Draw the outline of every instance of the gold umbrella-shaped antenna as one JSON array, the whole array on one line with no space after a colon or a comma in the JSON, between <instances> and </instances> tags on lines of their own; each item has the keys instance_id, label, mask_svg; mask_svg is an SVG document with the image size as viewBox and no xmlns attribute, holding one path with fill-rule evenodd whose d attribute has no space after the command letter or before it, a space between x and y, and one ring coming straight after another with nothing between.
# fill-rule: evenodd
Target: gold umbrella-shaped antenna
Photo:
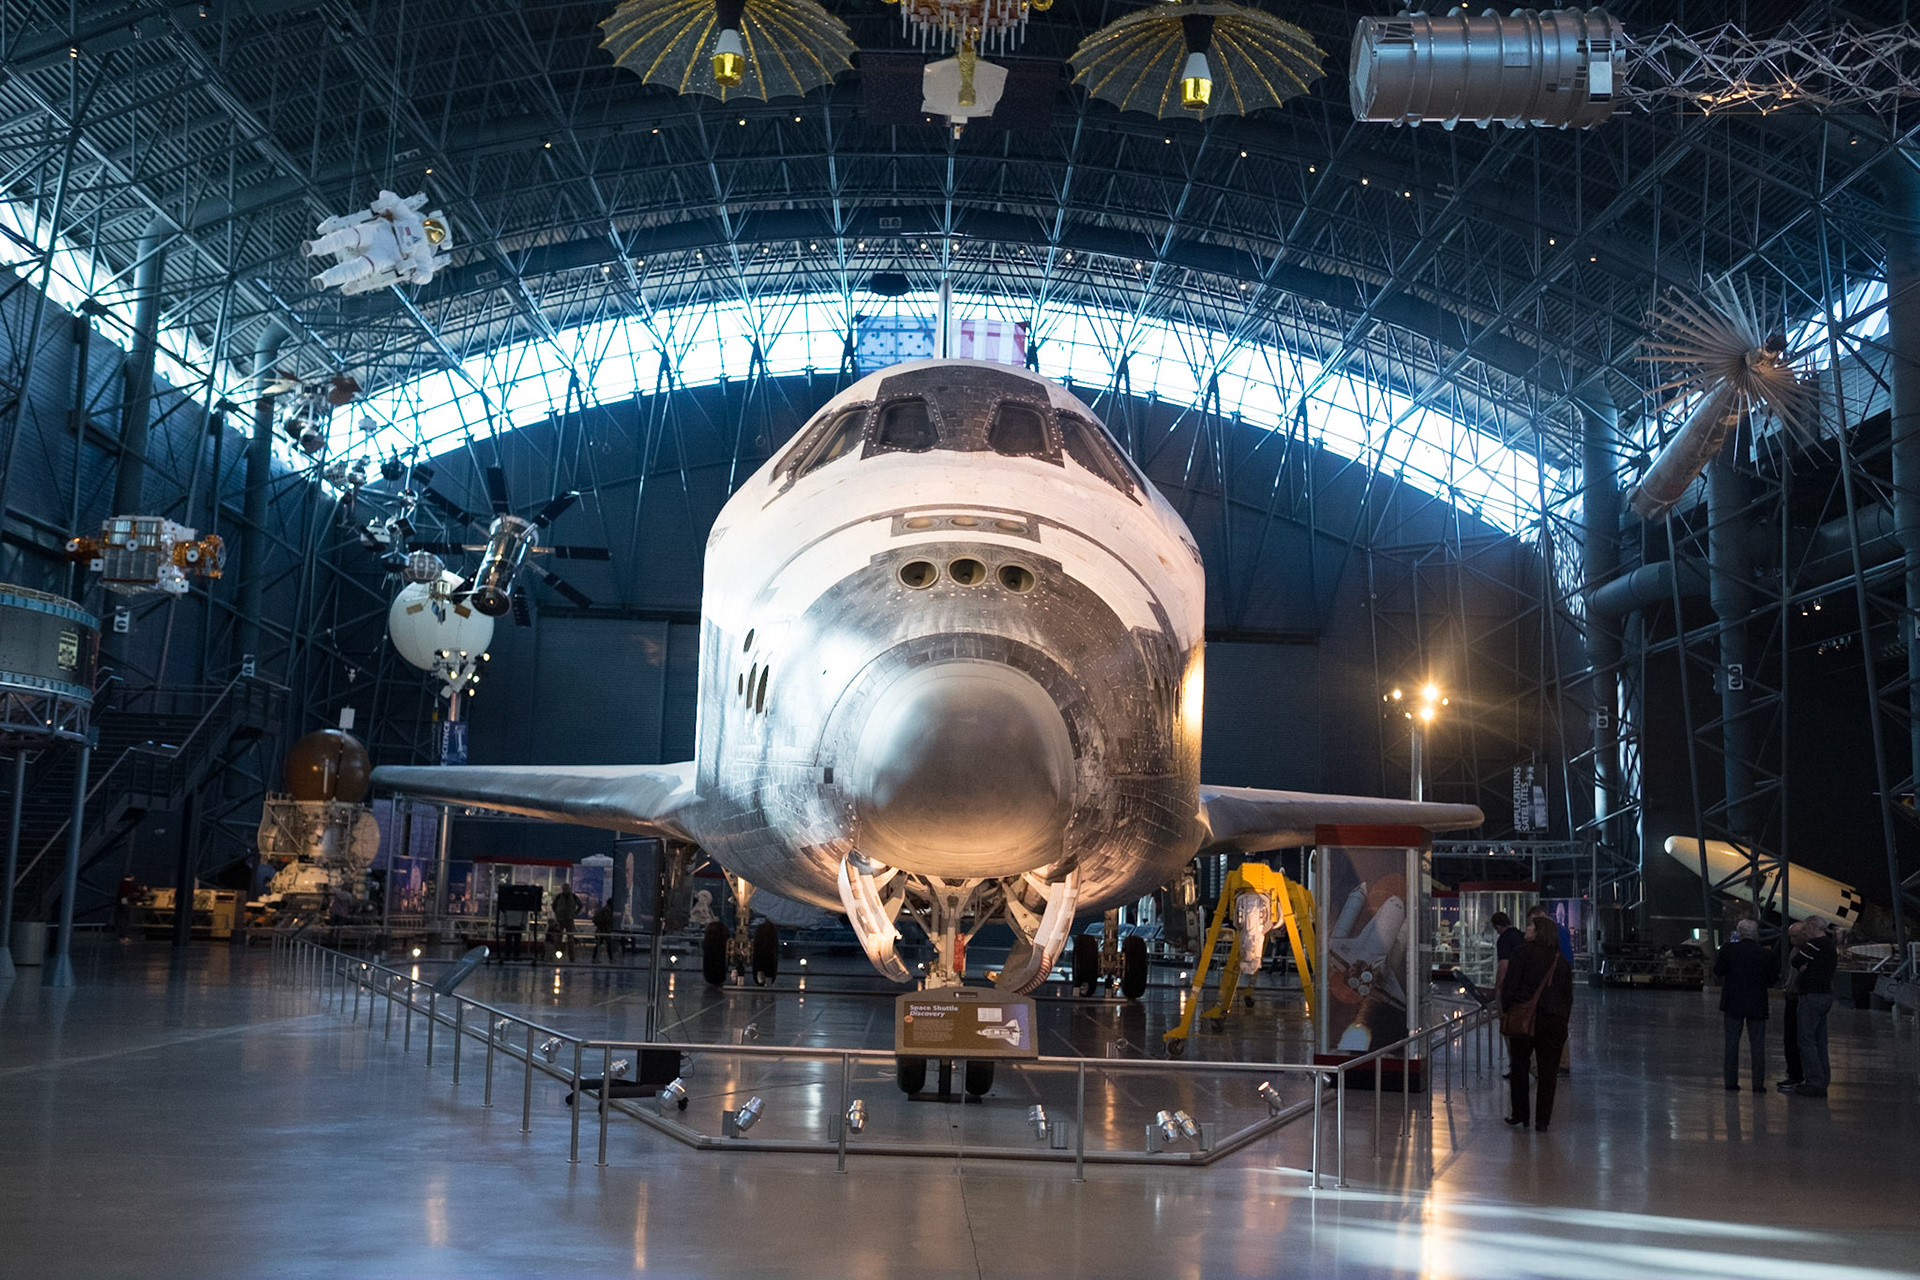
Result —
<instances>
[{"instance_id":1,"label":"gold umbrella-shaped antenna","mask_svg":"<svg viewBox=\"0 0 1920 1280\"><path fill-rule=\"evenodd\" d=\"M1163 119L1181 115L1245 115L1304 94L1320 75L1325 54L1304 30L1255 8L1224 2L1157 3L1117 20L1084 39L1069 60L1076 79L1093 96L1125 110L1145 111Z\"/></svg>"},{"instance_id":2,"label":"gold umbrella-shaped antenna","mask_svg":"<svg viewBox=\"0 0 1920 1280\"><path fill-rule=\"evenodd\" d=\"M617 64L639 75L647 83L668 87L681 94L762 99L802 96L850 69L854 45L846 25L813 0L627 0L600 24L606 35L602 43Z\"/></svg>"}]
</instances>

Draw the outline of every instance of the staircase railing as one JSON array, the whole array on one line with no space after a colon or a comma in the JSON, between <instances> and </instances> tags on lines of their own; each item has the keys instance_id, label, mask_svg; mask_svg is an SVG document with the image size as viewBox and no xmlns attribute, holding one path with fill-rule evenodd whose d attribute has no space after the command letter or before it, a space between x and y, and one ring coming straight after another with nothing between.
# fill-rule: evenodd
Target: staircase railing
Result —
<instances>
[{"instance_id":1,"label":"staircase railing","mask_svg":"<svg viewBox=\"0 0 1920 1280\"><path fill-rule=\"evenodd\" d=\"M90 785L85 796L85 808L92 812L95 800L104 793L110 797L101 825L108 828L130 808L167 808L193 783L195 770L207 764L213 752L208 748L189 755L204 744L227 741L235 728L250 722L263 727L275 723L287 691L282 687L252 676L236 676L214 699L188 734L177 744L138 743L128 746ZM28 877L65 835L72 821L64 818L15 877L15 889L28 882ZM121 783L109 792L108 785L118 777Z\"/></svg>"}]
</instances>

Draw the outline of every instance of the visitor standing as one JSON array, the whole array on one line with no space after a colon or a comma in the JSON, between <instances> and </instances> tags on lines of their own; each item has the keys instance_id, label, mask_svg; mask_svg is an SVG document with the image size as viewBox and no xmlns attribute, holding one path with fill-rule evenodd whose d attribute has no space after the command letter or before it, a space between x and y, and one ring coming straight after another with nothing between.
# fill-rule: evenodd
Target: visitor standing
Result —
<instances>
[{"instance_id":1,"label":"visitor standing","mask_svg":"<svg viewBox=\"0 0 1920 1280\"><path fill-rule=\"evenodd\" d=\"M1783 1050L1786 1067L1786 1077L1778 1083L1779 1092L1793 1093L1802 1082L1802 1064L1798 1036L1798 992L1799 970L1790 968L1784 984L1783 1019ZM1787 947L1790 958L1805 939L1804 922L1794 922L1787 930Z\"/></svg>"},{"instance_id":2,"label":"visitor standing","mask_svg":"<svg viewBox=\"0 0 1920 1280\"><path fill-rule=\"evenodd\" d=\"M1723 980L1720 1002L1724 1025L1724 1083L1727 1091L1739 1091L1739 1048L1743 1031L1747 1037L1750 1049L1753 1092L1764 1092L1764 1034L1769 1011L1767 994L1777 975L1777 962L1773 952L1758 943L1759 922L1746 918L1737 924L1733 938L1717 955L1713 972Z\"/></svg>"},{"instance_id":3,"label":"visitor standing","mask_svg":"<svg viewBox=\"0 0 1920 1280\"><path fill-rule=\"evenodd\" d=\"M1800 1096L1826 1096L1830 1082L1830 1066L1828 1054L1828 1018L1833 1005L1832 982L1837 963L1837 950L1823 918L1809 915L1802 926L1805 936L1791 961L1798 974L1798 1037L1800 1049L1802 1083L1793 1091Z\"/></svg>"},{"instance_id":4,"label":"visitor standing","mask_svg":"<svg viewBox=\"0 0 1920 1280\"><path fill-rule=\"evenodd\" d=\"M1546 1131L1551 1119L1557 1083L1559 1061L1566 1044L1573 994L1572 973L1557 945L1557 927L1550 918L1534 918L1526 931L1526 942L1514 954L1501 990L1502 1030L1509 1045L1511 1110L1506 1123ZM1537 1072L1537 1093L1530 1108L1529 1065Z\"/></svg>"}]
</instances>

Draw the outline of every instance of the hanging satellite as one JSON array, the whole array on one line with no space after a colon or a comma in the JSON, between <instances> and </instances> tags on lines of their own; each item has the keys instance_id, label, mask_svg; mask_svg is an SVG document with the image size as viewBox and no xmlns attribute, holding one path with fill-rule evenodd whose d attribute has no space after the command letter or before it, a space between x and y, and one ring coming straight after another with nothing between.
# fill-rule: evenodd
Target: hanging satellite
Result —
<instances>
[{"instance_id":1,"label":"hanging satellite","mask_svg":"<svg viewBox=\"0 0 1920 1280\"><path fill-rule=\"evenodd\" d=\"M195 530L158 516L116 516L103 521L98 537L78 536L68 541L65 548L70 559L87 561L89 570L100 573L104 587L118 594L133 595L156 593L183 595L189 590L189 575L215 579L222 575L225 557L224 541L216 534L200 538Z\"/></svg>"},{"instance_id":2,"label":"hanging satellite","mask_svg":"<svg viewBox=\"0 0 1920 1280\"><path fill-rule=\"evenodd\" d=\"M1675 291L1668 296L1668 309L1650 316L1652 339L1644 343L1643 362L1679 368L1677 376L1653 389L1653 394L1674 393L1656 413L1657 422L1689 400L1695 401L1683 424L1661 450L1630 497L1631 509L1644 520L1656 520L1667 514L1719 452L1741 419L1763 408L1771 412L1792 435L1803 440L1812 438L1820 415L1817 385L1794 368L1795 357L1781 333L1769 334L1751 297L1721 280L1697 300Z\"/></svg>"},{"instance_id":3,"label":"hanging satellite","mask_svg":"<svg viewBox=\"0 0 1920 1280\"><path fill-rule=\"evenodd\" d=\"M565 491L554 496L531 518L514 515L507 492L503 467L489 466L483 471L493 514L491 521L458 506L430 486L423 490L424 498L457 522L488 529L485 544L420 541L413 543L413 549L446 556L480 552L481 562L473 577L462 582L453 595L489 617L500 617L512 610L517 625L531 625L523 593L513 591L514 582L532 556L547 555L562 559L606 561L611 557L603 547L539 546L538 535L581 498L578 491ZM582 608L590 607L593 600L554 573L536 564L531 569L549 586Z\"/></svg>"},{"instance_id":4,"label":"hanging satellite","mask_svg":"<svg viewBox=\"0 0 1920 1280\"><path fill-rule=\"evenodd\" d=\"M851 69L855 47L846 24L812 0L625 0L600 25L605 34L602 44L618 65L640 75L643 81L685 94L766 100L802 96Z\"/></svg>"},{"instance_id":5,"label":"hanging satellite","mask_svg":"<svg viewBox=\"0 0 1920 1280\"><path fill-rule=\"evenodd\" d=\"M367 209L323 220L317 225L318 239L302 242L301 253L308 257L332 255L337 263L312 278L315 288L339 287L344 295L355 295L406 283L425 284L448 262L449 230L444 214L437 210L424 215L420 212L429 198L423 193L403 199L383 189Z\"/></svg>"},{"instance_id":6,"label":"hanging satellite","mask_svg":"<svg viewBox=\"0 0 1920 1280\"><path fill-rule=\"evenodd\" d=\"M476 682L493 635L494 619L471 607L456 594L464 584L458 574L443 572L435 580L410 582L397 595L388 612L389 635L399 655L412 666L430 673L442 686L441 695L448 697L468 692Z\"/></svg>"},{"instance_id":7,"label":"hanging satellite","mask_svg":"<svg viewBox=\"0 0 1920 1280\"><path fill-rule=\"evenodd\" d=\"M1008 73L1004 67L980 59L971 44L963 44L955 57L928 63L923 69L923 111L946 118L957 138L969 120L992 115L1003 94Z\"/></svg>"},{"instance_id":8,"label":"hanging satellite","mask_svg":"<svg viewBox=\"0 0 1920 1280\"><path fill-rule=\"evenodd\" d=\"M1068 61L1090 95L1126 111L1143 111L1163 119L1184 116L1243 116L1303 94L1322 76L1321 65L1326 56L1306 31L1260 10L1232 3L1158 3L1126 15L1084 39Z\"/></svg>"}]
</instances>

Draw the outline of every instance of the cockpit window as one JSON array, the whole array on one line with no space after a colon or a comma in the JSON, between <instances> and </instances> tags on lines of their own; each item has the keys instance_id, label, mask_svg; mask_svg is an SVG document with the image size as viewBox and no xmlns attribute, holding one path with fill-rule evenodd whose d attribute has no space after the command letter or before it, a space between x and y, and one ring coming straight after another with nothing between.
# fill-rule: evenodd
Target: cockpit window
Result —
<instances>
[{"instance_id":1,"label":"cockpit window","mask_svg":"<svg viewBox=\"0 0 1920 1280\"><path fill-rule=\"evenodd\" d=\"M866 407L844 410L834 421L826 434L812 452L797 469L796 476L804 476L853 452L861 444L866 417Z\"/></svg>"},{"instance_id":2,"label":"cockpit window","mask_svg":"<svg viewBox=\"0 0 1920 1280\"><path fill-rule=\"evenodd\" d=\"M1049 451L1044 418L1035 408L1023 404L1003 401L996 409L988 434L989 444L996 453L1009 456L1045 456Z\"/></svg>"},{"instance_id":3,"label":"cockpit window","mask_svg":"<svg viewBox=\"0 0 1920 1280\"><path fill-rule=\"evenodd\" d=\"M936 443L936 432L925 400L918 398L897 400L881 410L877 447L883 450L922 452L932 449Z\"/></svg>"},{"instance_id":4,"label":"cockpit window","mask_svg":"<svg viewBox=\"0 0 1920 1280\"><path fill-rule=\"evenodd\" d=\"M1098 476L1117 489L1131 496L1133 489L1129 474L1115 447L1096 426L1074 415L1062 413L1058 419L1066 452L1077 464Z\"/></svg>"}]
</instances>

